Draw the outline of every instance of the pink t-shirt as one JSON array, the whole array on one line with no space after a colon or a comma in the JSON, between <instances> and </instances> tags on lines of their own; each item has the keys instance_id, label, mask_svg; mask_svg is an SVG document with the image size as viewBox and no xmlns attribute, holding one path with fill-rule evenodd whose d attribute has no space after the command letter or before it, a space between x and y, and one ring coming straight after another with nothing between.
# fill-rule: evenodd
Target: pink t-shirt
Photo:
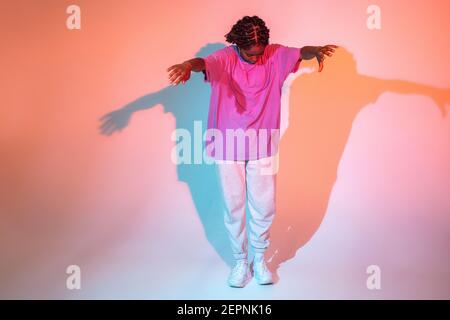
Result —
<instances>
[{"instance_id":1,"label":"pink t-shirt","mask_svg":"<svg viewBox=\"0 0 450 320\"><path fill-rule=\"evenodd\" d=\"M255 64L248 63L240 56L237 50L237 46L233 44L218 50L203 58L205 62L205 82L210 82L212 90L210 100L205 146L207 155L220 160L253 160L275 155L278 151L278 145L280 133L280 113L282 86L288 75L297 71L301 60L300 48L274 44L267 45L263 54Z\"/></svg>"}]
</instances>

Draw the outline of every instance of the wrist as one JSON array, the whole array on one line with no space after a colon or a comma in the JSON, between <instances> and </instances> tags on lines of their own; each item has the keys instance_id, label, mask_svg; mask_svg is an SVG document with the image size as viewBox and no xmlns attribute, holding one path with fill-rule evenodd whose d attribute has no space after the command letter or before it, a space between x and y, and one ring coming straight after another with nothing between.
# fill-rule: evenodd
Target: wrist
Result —
<instances>
[{"instance_id":1,"label":"wrist","mask_svg":"<svg viewBox=\"0 0 450 320\"><path fill-rule=\"evenodd\" d=\"M301 48L301 50L302 58L306 60L312 59L316 57L319 52L321 47L317 46L305 46Z\"/></svg>"},{"instance_id":2,"label":"wrist","mask_svg":"<svg viewBox=\"0 0 450 320\"><path fill-rule=\"evenodd\" d=\"M192 70L193 67L191 62L187 61L183 62L182 65L183 65L187 68L191 70Z\"/></svg>"},{"instance_id":3,"label":"wrist","mask_svg":"<svg viewBox=\"0 0 450 320\"><path fill-rule=\"evenodd\" d=\"M316 46L315 49L315 54L317 55L320 51L322 48L322 46Z\"/></svg>"}]
</instances>

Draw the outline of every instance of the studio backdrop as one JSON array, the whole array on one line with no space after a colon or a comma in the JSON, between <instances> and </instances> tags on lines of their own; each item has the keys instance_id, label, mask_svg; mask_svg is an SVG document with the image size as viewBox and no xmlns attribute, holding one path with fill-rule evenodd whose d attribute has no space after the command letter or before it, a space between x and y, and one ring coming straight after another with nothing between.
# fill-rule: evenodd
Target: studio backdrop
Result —
<instances>
[{"instance_id":1,"label":"studio backdrop","mask_svg":"<svg viewBox=\"0 0 450 320\"><path fill-rule=\"evenodd\" d=\"M128 299L413 299L450 298L450 63L450 1L400 0L243 1L57 0L2 0L0 4L1 73L0 176L0 298L81 299L119 298ZM170 85L166 68L195 57L204 57L229 45L224 36L238 19L246 15L262 17L270 31L270 42L292 47L338 45L334 57L325 59L323 71L319 73L316 59L301 61L299 70L289 76L282 89L281 130L275 213L267 259L278 280L273 286L259 286L253 282L240 291L227 286L226 278L233 261L223 219L223 202L214 166L207 162L202 151L192 149L179 161L177 133L187 132L192 145L202 145L209 109L211 87L202 74L194 72L186 84Z\"/></svg>"}]
</instances>

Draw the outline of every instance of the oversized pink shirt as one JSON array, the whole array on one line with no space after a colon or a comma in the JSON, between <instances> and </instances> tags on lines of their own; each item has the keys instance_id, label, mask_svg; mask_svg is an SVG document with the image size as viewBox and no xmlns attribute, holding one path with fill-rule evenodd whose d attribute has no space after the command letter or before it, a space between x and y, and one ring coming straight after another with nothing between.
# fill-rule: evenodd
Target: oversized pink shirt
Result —
<instances>
[{"instance_id":1,"label":"oversized pink shirt","mask_svg":"<svg viewBox=\"0 0 450 320\"><path fill-rule=\"evenodd\" d=\"M288 75L297 71L301 60L300 48L286 46L278 44L270 44L265 47L264 53L255 64L248 63L239 55L236 45L230 45L218 50L203 58L205 62L205 81L211 84L211 93L205 145L207 155L220 160L253 160L275 155L278 151L278 147L280 132L280 115L282 86Z\"/></svg>"}]
</instances>

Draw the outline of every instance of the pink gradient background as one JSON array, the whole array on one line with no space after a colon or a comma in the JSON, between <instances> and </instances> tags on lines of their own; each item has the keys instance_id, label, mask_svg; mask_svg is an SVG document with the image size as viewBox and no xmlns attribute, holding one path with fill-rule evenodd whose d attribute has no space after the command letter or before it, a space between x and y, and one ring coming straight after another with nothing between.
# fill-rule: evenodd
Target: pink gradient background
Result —
<instances>
[{"instance_id":1,"label":"pink gradient background","mask_svg":"<svg viewBox=\"0 0 450 320\"><path fill-rule=\"evenodd\" d=\"M450 117L442 117L437 102L449 109L450 67L447 58L450 47L450 1L233 1L158 1L76 0L81 9L81 30L66 29L66 9L73 1L18 1L1 1L0 10L2 48L1 109L0 298L31 298L246 299L337 299L450 298ZM313 61L302 61L301 70L286 83L283 110L283 130L300 123L280 149L280 190L293 190L301 180L300 190L311 190L310 199L317 216L308 220L308 204L286 192L280 198L279 221L274 222L277 248L291 250L278 264L279 283L265 288L252 283L242 291L226 287L229 266L221 254L228 249L226 242L214 242L214 223L208 223L208 231L197 211L215 207L206 195L202 200L202 176L188 179L194 186L182 180L170 156L174 143L170 137L177 124L176 115L159 102L133 114L125 128L109 136L99 133L99 118L145 95L153 94L169 86L165 68L191 58L208 43L224 42L224 35L243 15L258 15L267 22L272 42L293 46L336 44L354 56L357 74L381 80L396 80L395 91L383 86L370 100L365 86L342 71L337 82L331 72L350 66L342 54L326 60L323 74L314 75L318 81L303 86L302 73L317 67ZM346 104L356 106L347 134L327 140L331 146L341 137L344 144L329 166L326 146L313 162L318 173L326 165L328 175L323 185L314 175L297 176L298 180L283 179L283 153L301 162L304 156L294 141L313 150L320 136L300 136L303 110L314 110L314 97L323 97L331 106L340 92L347 92L329 123L343 123ZM82 268L82 291L66 290L66 267L74 263ZM374 263L382 269L381 290L366 289L366 268ZM366 8L372 3L381 7L382 30L368 30ZM178 109L192 107L182 101L189 87L171 87ZM293 220L308 227L293 230L306 236L284 236ZM205 93L209 85L200 83L201 73L190 80ZM314 127L320 132L330 133L325 125Z\"/></svg>"}]
</instances>

